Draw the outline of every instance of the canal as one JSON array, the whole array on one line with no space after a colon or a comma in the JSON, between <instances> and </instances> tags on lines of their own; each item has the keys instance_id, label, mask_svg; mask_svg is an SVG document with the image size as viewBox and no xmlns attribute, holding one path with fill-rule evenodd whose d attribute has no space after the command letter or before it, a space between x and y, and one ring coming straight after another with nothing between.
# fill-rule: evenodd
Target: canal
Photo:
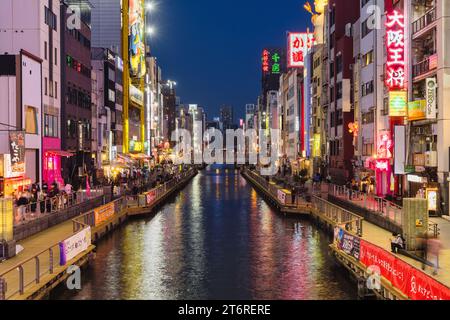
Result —
<instances>
[{"instance_id":1,"label":"canal","mask_svg":"<svg viewBox=\"0 0 450 320\"><path fill-rule=\"evenodd\" d=\"M132 220L99 243L95 261L82 273L82 290L70 291L60 286L51 295L51 299L351 299L356 299L356 285L348 280L348 275L335 264L328 253L329 238L307 220L282 217L271 209L249 184L235 170L222 167L210 167L199 173L185 189L155 215L146 219Z\"/></svg>"}]
</instances>

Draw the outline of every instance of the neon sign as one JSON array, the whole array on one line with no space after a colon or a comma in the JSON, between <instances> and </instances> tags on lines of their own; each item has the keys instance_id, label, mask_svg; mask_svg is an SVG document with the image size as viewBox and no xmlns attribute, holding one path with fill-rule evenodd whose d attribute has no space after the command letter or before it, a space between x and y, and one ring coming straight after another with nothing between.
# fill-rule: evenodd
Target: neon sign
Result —
<instances>
[{"instance_id":1,"label":"neon sign","mask_svg":"<svg viewBox=\"0 0 450 320\"><path fill-rule=\"evenodd\" d=\"M269 72L269 55L270 55L269 51L265 49L263 52L262 59L262 64L263 72L265 73Z\"/></svg>"},{"instance_id":2,"label":"neon sign","mask_svg":"<svg viewBox=\"0 0 450 320\"><path fill-rule=\"evenodd\" d=\"M376 169L382 171L386 171L388 170L389 162L386 160L377 160L375 164Z\"/></svg>"},{"instance_id":3,"label":"neon sign","mask_svg":"<svg viewBox=\"0 0 450 320\"><path fill-rule=\"evenodd\" d=\"M386 75L385 84L390 90L403 89L405 85L405 50L404 15L395 10L391 13L387 15L386 28L387 61L386 64Z\"/></svg>"},{"instance_id":4,"label":"neon sign","mask_svg":"<svg viewBox=\"0 0 450 320\"><path fill-rule=\"evenodd\" d=\"M388 131L384 131L382 132L381 132L378 139L377 148L377 158L382 159L390 159L392 158L392 154L391 149L393 145L392 141L390 137L390 133Z\"/></svg>"},{"instance_id":5,"label":"neon sign","mask_svg":"<svg viewBox=\"0 0 450 320\"><path fill-rule=\"evenodd\" d=\"M288 68L299 68L304 67L304 60L308 50L312 47L315 41L313 34L307 33L288 33Z\"/></svg>"}]
</instances>

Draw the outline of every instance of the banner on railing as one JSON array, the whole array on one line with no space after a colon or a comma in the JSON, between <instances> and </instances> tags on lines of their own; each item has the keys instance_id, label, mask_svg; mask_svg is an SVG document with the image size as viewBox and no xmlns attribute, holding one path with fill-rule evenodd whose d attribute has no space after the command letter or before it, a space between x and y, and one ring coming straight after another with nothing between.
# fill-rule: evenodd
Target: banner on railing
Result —
<instances>
[{"instance_id":1,"label":"banner on railing","mask_svg":"<svg viewBox=\"0 0 450 320\"><path fill-rule=\"evenodd\" d=\"M336 227L334 231L334 240L337 247L344 252L358 260L360 259L360 238L350 234L342 229L343 228Z\"/></svg>"},{"instance_id":2,"label":"banner on railing","mask_svg":"<svg viewBox=\"0 0 450 320\"><path fill-rule=\"evenodd\" d=\"M115 212L115 207L113 202L112 202L102 206L95 209L94 208L95 222L95 226L97 226L103 222L104 222L113 216Z\"/></svg>"},{"instance_id":3,"label":"banner on railing","mask_svg":"<svg viewBox=\"0 0 450 320\"><path fill-rule=\"evenodd\" d=\"M81 253L88 249L91 244L91 230L89 226L69 238L59 243L60 253L60 265L63 266L69 261Z\"/></svg>"},{"instance_id":4,"label":"banner on railing","mask_svg":"<svg viewBox=\"0 0 450 320\"><path fill-rule=\"evenodd\" d=\"M149 192L146 195L146 201L147 205L149 205L153 203L155 201L156 197L156 190L153 190Z\"/></svg>"},{"instance_id":5,"label":"banner on railing","mask_svg":"<svg viewBox=\"0 0 450 320\"><path fill-rule=\"evenodd\" d=\"M286 195L282 190L278 190L278 200L284 205L286 202Z\"/></svg>"},{"instance_id":6,"label":"banner on railing","mask_svg":"<svg viewBox=\"0 0 450 320\"><path fill-rule=\"evenodd\" d=\"M397 288L412 300L450 300L450 289L423 272L417 269L385 250L366 241L360 240L360 259L361 263L368 267L371 266L376 266L380 268L381 275L389 281Z\"/></svg>"}]
</instances>

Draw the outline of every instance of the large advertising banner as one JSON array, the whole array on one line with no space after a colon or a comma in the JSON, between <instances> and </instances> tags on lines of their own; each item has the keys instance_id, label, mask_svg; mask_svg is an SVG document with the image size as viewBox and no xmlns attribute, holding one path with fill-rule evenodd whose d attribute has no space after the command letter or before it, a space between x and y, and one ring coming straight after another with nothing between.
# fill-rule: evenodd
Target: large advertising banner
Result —
<instances>
[{"instance_id":1,"label":"large advertising banner","mask_svg":"<svg viewBox=\"0 0 450 320\"><path fill-rule=\"evenodd\" d=\"M141 78L145 76L146 71L145 56L145 13L144 4L142 0L129 0L129 51L130 71L130 75L133 77Z\"/></svg>"},{"instance_id":2,"label":"large advertising banner","mask_svg":"<svg viewBox=\"0 0 450 320\"><path fill-rule=\"evenodd\" d=\"M335 243L338 248L343 251L347 254L353 257L358 260L360 259L360 238L349 233L340 228L336 228L335 231Z\"/></svg>"},{"instance_id":3,"label":"large advertising banner","mask_svg":"<svg viewBox=\"0 0 450 320\"><path fill-rule=\"evenodd\" d=\"M59 243L60 253L60 265L63 266L69 261L81 253L87 250L91 244L91 231L90 227L89 227L77 233L71 237Z\"/></svg>"},{"instance_id":4,"label":"large advertising banner","mask_svg":"<svg viewBox=\"0 0 450 320\"><path fill-rule=\"evenodd\" d=\"M148 192L146 196L146 201L147 205L149 205L153 203L155 201L156 197L156 192L157 191L153 190L149 192Z\"/></svg>"},{"instance_id":5,"label":"large advertising banner","mask_svg":"<svg viewBox=\"0 0 450 320\"><path fill-rule=\"evenodd\" d=\"M95 221L95 225L97 226L103 222L107 221L110 218L114 215L115 211L115 207L113 202L112 202L98 208L94 209Z\"/></svg>"},{"instance_id":6,"label":"large advertising banner","mask_svg":"<svg viewBox=\"0 0 450 320\"><path fill-rule=\"evenodd\" d=\"M21 131L10 131L9 134L10 162L11 160L11 172L13 176L25 174L25 132Z\"/></svg>"},{"instance_id":7,"label":"large advertising banner","mask_svg":"<svg viewBox=\"0 0 450 320\"><path fill-rule=\"evenodd\" d=\"M379 268L381 275L389 281L412 300L450 300L450 289L445 286L420 270L413 267L382 248L373 245L361 239L360 244L360 260L366 267L375 266Z\"/></svg>"}]
</instances>

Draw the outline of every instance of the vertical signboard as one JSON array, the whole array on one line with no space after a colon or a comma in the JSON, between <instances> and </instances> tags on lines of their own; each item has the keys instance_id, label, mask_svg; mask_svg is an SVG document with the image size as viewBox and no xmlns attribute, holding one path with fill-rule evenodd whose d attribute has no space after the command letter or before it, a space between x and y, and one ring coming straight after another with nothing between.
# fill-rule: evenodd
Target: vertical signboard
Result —
<instances>
[{"instance_id":1,"label":"vertical signboard","mask_svg":"<svg viewBox=\"0 0 450 320\"><path fill-rule=\"evenodd\" d=\"M25 132L21 131L9 131L9 146L10 150L11 170L12 175L20 175L25 174Z\"/></svg>"},{"instance_id":2,"label":"vertical signboard","mask_svg":"<svg viewBox=\"0 0 450 320\"><path fill-rule=\"evenodd\" d=\"M306 55L309 49L313 46L314 42L314 35L311 33L288 32L288 68L299 68L304 67Z\"/></svg>"},{"instance_id":3,"label":"vertical signboard","mask_svg":"<svg viewBox=\"0 0 450 320\"><path fill-rule=\"evenodd\" d=\"M405 126L395 126L394 129L394 166L394 174L401 174L401 175L405 174L406 149L406 131Z\"/></svg>"},{"instance_id":4,"label":"vertical signboard","mask_svg":"<svg viewBox=\"0 0 450 320\"><path fill-rule=\"evenodd\" d=\"M144 2L141 0L129 0L129 56L130 72L130 76L140 78L144 77L146 73L145 54L145 19Z\"/></svg>"},{"instance_id":5,"label":"vertical signboard","mask_svg":"<svg viewBox=\"0 0 450 320\"><path fill-rule=\"evenodd\" d=\"M437 86L436 79L434 78L427 78L426 81L426 118L429 119L436 119L437 110L436 101L436 90Z\"/></svg>"},{"instance_id":6,"label":"vertical signboard","mask_svg":"<svg viewBox=\"0 0 450 320\"><path fill-rule=\"evenodd\" d=\"M385 85L391 90L402 90L405 86L405 42L404 44L405 36L404 31L405 27L404 22L404 16L395 9L387 14L386 19L386 41L387 53L386 72Z\"/></svg>"}]
</instances>

